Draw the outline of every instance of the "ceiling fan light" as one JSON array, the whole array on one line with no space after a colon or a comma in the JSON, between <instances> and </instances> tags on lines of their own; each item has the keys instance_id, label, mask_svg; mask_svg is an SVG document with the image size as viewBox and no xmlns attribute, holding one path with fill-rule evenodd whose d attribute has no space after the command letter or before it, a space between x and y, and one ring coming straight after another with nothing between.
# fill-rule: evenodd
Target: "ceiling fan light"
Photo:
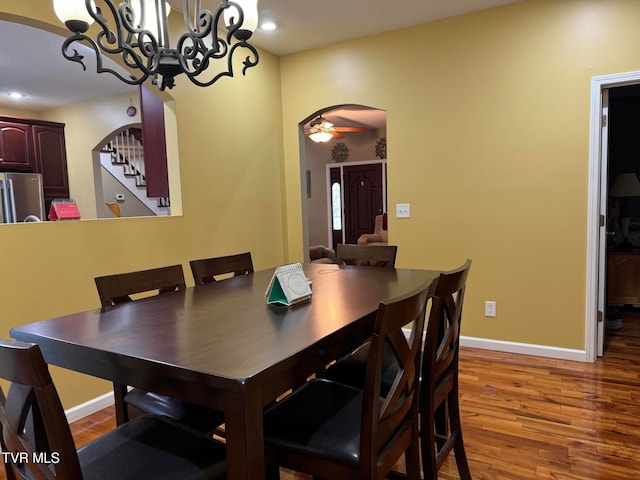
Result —
<instances>
[{"instance_id":1,"label":"ceiling fan light","mask_svg":"<svg viewBox=\"0 0 640 480\"><path fill-rule=\"evenodd\" d=\"M241 27L233 34L240 40L245 40L249 39L258 26L258 11L257 6L258 0L232 0L232 3L238 4L242 10L244 17ZM238 23L240 16L238 10L235 5L231 5L224 10L224 21L227 28L229 29Z\"/></svg>"},{"instance_id":2,"label":"ceiling fan light","mask_svg":"<svg viewBox=\"0 0 640 480\"><path fill-rule=\"evenodd\" d=\"M309 134L309 138L313 141L317 143L324 143L332 139L333 138L333 134L331 132L327 131L318 131Z\"/></svg>"},{"instance_id":3,"label":"ceiling fan light","mask_svg":"<svg viewBox=\"0 0 640 480\"><path fill-rule=\"evenodd\" d=\"M332 139L336 130L333 124L325 119L324 117L320 116L316 119L310 123L309 138L313 141L317 143L324 143Z\"/></svg>"},{"instance_id":4,"label":"ceiling fan light","mask_svg":"<svg viewBox=\"0 0 640 480\"><path fill-rule=\"evenodd\" d=\"M59 20L71 31L75 33L83 33L87 31L90 25L95 21L87 9L86 0L54 0L54 10ZM91 0L91 8L95 13L96 9L94 1Z\"/></svg>"}]
</instances>

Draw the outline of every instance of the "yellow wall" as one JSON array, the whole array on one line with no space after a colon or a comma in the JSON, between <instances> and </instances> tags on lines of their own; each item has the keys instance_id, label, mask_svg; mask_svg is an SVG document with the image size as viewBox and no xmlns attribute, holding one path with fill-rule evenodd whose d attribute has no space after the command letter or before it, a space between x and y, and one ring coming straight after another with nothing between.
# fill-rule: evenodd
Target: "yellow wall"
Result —
<instances>
[{"instance_id":1,"label":"yellow wall","mask_svg":"<svg viewBox=\"0 0 640 480\"><path fill-rule=\"evenodd\" d=\"M473 261L465 307L462 335L583 350L585 330L586 262L590 87L591 77L640 69L639 1L533 0L289 56L282 59L283 121L290 251L301 256L301 235L297 122L323 107L345 103L369 105L387 110L388 174L388 206L393 212L397 203L411 203L411 220L389 219L390 242L399 245L397 266L454 268L470 257ZM484 300L497 301L497 318L484 318Z\"/></svg>"},{"instance_id":2,"label":"yellow wall","mask_svg":"<svg viewBox=\"0 0 640 480\"><path fill-rule=\"evenodd\" d=\"M36 119L40 119L40 115L38 112L34 112L22 109L14 108L4 105L0 105L0 115L14 116L21 117Z\"/></svg>"},{"instance_id":3,"label":"yellow wall","mask_svg":"<svg viewBox=\"0 0 640 480\"><path fill-rule=\"evenodd\" d=\"M260 65L246 74L207 88L197 88L181 77L170 94L174 97L182 184L183 215L169 218L105 220L1 226L0 241L6 251L0 288L3 294L2 336L14 325L98 306L92 278L96 275L180 262L186 267L188 259L251 249L257 269L303 259L298 123L322 107L349 102L387 110L389 205L411 202L411 220L389 219L390 241L399 245L398 266L449 268L473 258L462 334L477 337L584 350L590 81L593 76L640 69L639 1L635 0L580 1L534 0L280 58L262 52ZM54 368L54 376L67 407L108 391L108 384ZM6 12L27 17L40 10L41 19L57 26L49 0L0 0L0 17ZM484 300L497 300L497 319L483 317ZM126 246L132 241L147 247L134 254Z\"/></svg>"},{"instance_id":4,"label":"yellow wall","mask_svg":"<svg viewBox=\"0 0 640 480\"><path fill-rule=\"evenodd\" d=\"M250 250L257 270L285 262L283 230L281 165L282 155L279 58L261 51L260 65L248 72L246 77L224 78L210 88L193 87L186 79L178 79L176 88L170 93L176 100L175 111L178 134L179 173L182 180L182 216L163 218L126 218L115 220L89 220L0 226L0 242L5 252L0 280L3 314L0 318L0 336L8 338L10 328L16 325L100 306L92 278L99 275L178 263L182 263L188 283L192 284L188 261L194 258L227 254ZM51 369L66 409L110 390L109 383L56 368ZM32 17L38 15L37 20L52 24L47 28L59 31L50 0L16 1L0 0L0 19L16 21L16 16ZM94 181L87 171L87 182Z\"/></svg>"}]
</instances>

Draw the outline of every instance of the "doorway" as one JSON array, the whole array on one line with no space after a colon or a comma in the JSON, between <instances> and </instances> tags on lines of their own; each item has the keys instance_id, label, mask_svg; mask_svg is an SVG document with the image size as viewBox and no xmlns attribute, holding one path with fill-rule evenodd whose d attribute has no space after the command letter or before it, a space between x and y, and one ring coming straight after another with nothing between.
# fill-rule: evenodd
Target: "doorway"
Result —
<instances>
[{"instance_id":1,"label":"doorway","mask_svg":"<svg viewBox=\"0 0 640 480\"><path fill-rule=\"evenodd\" d=\"M640 315L640 181L637 176L640 172L640 138L637 134L640 128L640 84L610 88L603 92L603 97L608 97L607 147L608 179L607 190L608 194L606 250L607 254L607 265L605 327L604 335L605 347L614 336L619 340L627 331L634 332L631 323L637 323Z\"/></svg>"},{"instance_id":2,"label":"doorway","mask_svg":"<svg viewBox=\"0 0 640 480\"><path fill-rule=\"evenodd\" d=\"M375 217L386 212L386 160L367 162L360 162L336 165L327 165L327 197L330 203L329 208L330 212L327 227L329 242L334 251L339 243L356 244L361 235L373 233L375 225Z\"/></svg>"},{"instance_id":3,"label":"doorway","mask_svg":"<svg viewBox=\"0 0 640 480\"><path fill-rule=\"evenodd\" d=\"M621 205L628 207L629 200L615 192L613 184L622 173L630 173L622 170L635 169L635 174L640 173L640 161L631 158L632 165L621 161L624 156L621 152L630 147L617 143L612 149L609 144L611 139L615 139L625 126L624 116L615 113L612 120L610 113L610 96L618 100L615 104L624 105L635 92L640 93L640 71L592 78L591 101L591 115L588 228L587 251L587 301L585 337L585 359L592 362L604 354L604 345L606 332L608 296L611 296L607 289L612 285L608 285L608 260L618 247L622 225ZM617 131L612 135L613 127Z\"/></svg>"},{"instance_id":4,"label":"doorway","mask_svg":"<svg viewBox=\"0 0 640 480\"><path fill-rule=\"evenodd\" d=\"M361 230L373 230L375 214L381 209L385 210L386 195L383 193L382 199L373 199L372 191L380 188L382 182L386 182L386 172L384 168L380 174L361 171L349 174L356 185L360 185L360 189L355 189L350 198L343 197L347 190L342 183L342 167L353 167L356 171L366 164L380 164L386 161L386 111L368 106L350 104L332 106L316 111L299 124L302 216L304 251L309 252L309 246L322 245L333 248L334 244L344 242L343 233L349 232L350 238L355 236L354 244L357 239L357 232ZM310 140L311 126L321 120L330 122L336 130L328 141L320 143ZM339 216L332 209L332 196L328 192L333 181L328 172L333 167L339 167L336 171L339 178ZM354 220L347 220L342 213L347 202L355 213L361 209L375 213L371 218L371 225L364 221Z\"/></svg>"}]
</instances>

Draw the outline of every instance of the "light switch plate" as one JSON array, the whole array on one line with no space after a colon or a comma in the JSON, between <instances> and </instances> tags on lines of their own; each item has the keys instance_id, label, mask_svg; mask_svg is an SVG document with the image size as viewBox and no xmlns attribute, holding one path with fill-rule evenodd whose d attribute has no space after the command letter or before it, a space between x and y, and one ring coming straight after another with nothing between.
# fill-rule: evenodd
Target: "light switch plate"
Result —
<instances>
[{"instance_id":1,"label":"light switch plate","mask_svg":"<svg viewBox=\"0 0 640 480\"><path fill-rule=\"evenodd\" d=\"M410 218L410 204L406 203L407 204L396 204L396 218Z\"/></svg>"}]
</instances>

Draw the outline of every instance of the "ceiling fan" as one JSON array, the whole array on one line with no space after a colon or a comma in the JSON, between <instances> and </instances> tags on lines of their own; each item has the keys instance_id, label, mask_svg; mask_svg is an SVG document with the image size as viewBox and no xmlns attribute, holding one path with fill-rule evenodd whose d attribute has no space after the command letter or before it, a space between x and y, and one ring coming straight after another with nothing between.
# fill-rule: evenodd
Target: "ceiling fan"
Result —
<instances>
[{"instance_id":1,"label":"ceiling fan","mask_svg":"<svg viewBox=\"0 0 640 480\"><path fill-rule=\"evenodd\" d=\"M335 138L339 139L344 137L343 133L351 133L368 131L368 127L356 127L336 126L327 120L321 115L320 115L309 123L308 135L311 140L317 143L323 143Z\"/></svg>"}]
</instances>

